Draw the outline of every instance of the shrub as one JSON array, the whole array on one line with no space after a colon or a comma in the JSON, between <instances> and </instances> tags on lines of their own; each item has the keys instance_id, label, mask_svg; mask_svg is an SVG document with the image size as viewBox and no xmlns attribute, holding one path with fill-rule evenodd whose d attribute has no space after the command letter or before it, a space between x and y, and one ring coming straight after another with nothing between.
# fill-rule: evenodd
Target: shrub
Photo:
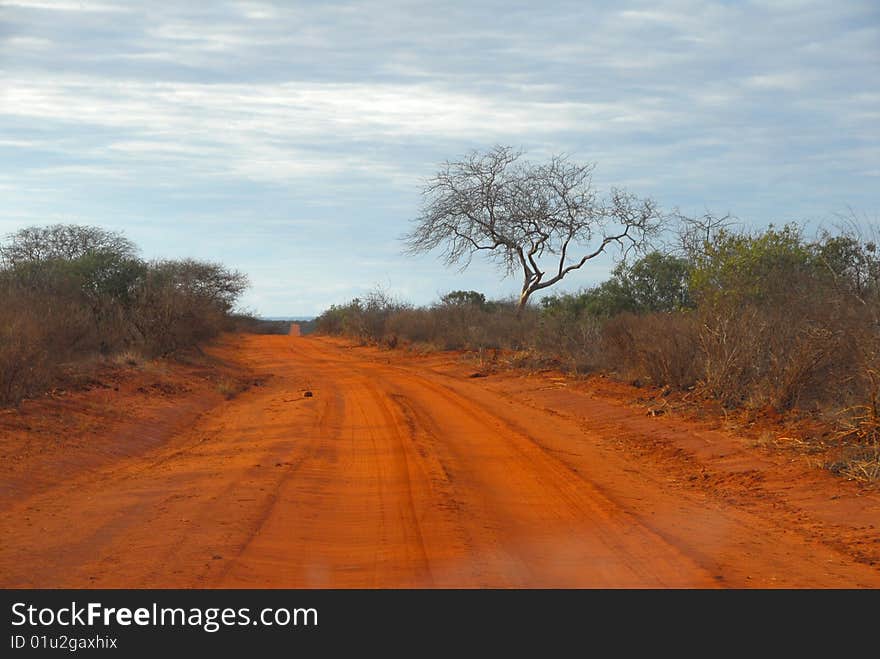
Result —
<instances>
[{"instance_id":1,"label":"shrub","mask_svg":"<svg viewBox=\"0 0 880 659\"><path fill-rule=\"evenodd\" d=\"M698 338L699 328L696 316L692 313L671 314L667 313L640 315L625 313L608 320L602 329L604 363L608 370L616 371L633 379L646 379L656 386L671 386L686 390L695 385L704 375L701 362L698 358L699 345Z\"/></svg>"},{"instance_id":2,"label":"shrub","mask_svg":"<svg viewBox=\"0 0 880 659\"><path fill-rule=\"evenodd\" d=\"M640 313L669 312L691 308L693 304L689 288L691 273L690 263L684 258L654 251L631 264L622 263L615 267L610 279L592 288L576 294L562 294L542 298L542 308L553 313L562 312L578 316L584 313L599 317L611 317L624 312Z\"/></svg>"},{"instance_id":3,"label":"shrub","mask_svg":"<svg viewBox=\"0 0 880 659\"><path fill-rule=\"evenodd\" d=\"M484 308L486 304L486 299L484 294L476 291L463 291L462 290L449 292L441 297L441 303L450 306L471 306L479 308Z\"/></svg>"},{"instance_id":4,"label":"shrub","mask_svg":"<svg viewBox=\"0 0 880 659\"><path fill-rule=\"evenodd\" d=\"M545 305L539 317L538 330L534 345L535 349L556 359L563 365L573 371L583 373L595 370L605 365L602 353L602 321L592 314L586 313L573 297L568 300L561 298L559 303Z\"/></svg>"},{"instance_id":5,"label":"shrub","mask_svg":"<svg viewBox=\"0 0 880 659\"><path fill-rule=\"evenodd\" d=\"M749 233L720 229L690 236L683 257L654 252L630 265L617 265L610 280L588 291L544 297L539 308L529 306L517 315L515 303L488 300L475 290L449 293L432 307L416 309L378 297L330 308L317 322L319 329L394 346L400 341L424 343L447 349L518 351L528 363L552 361L577 372L603 369L661 386L688 389L721 402L726 407L828 410L876 407L876 383L869 374L877 372L880 349L880 261L875 244L851 233L806 239L798 227L789 225Z\"/></svg>"},{"instance_id":6,"label":"shrub","mask_svg":"<svg viewBox=\"0 0 880 659\"><path fill-rule=\"evenodd\" d=\"M423 309L404 309L388 317L385 329L385 334L397 337L413 343L432 343L438 340L439 336L435 314L431 310ZM446 347L445 343L440 347Z\"/></svg>"},{"instance_id":7,"label":"shrub","mask_svg":"<svg viewBox=\"0 0 880 659\"><path fill-rule=\"evenodd\" d=\"M138 258L135 246L121 235L98 228L69 225L24 228L8 237L0 247L0 389L0 403L13 403L51 387L68 365L96 354L108 356L128 351L162 355L209 339L225 328L234 303L247 286L246 276L217 264L189 260L145 262Z\"/></svg>"}]
</instances>

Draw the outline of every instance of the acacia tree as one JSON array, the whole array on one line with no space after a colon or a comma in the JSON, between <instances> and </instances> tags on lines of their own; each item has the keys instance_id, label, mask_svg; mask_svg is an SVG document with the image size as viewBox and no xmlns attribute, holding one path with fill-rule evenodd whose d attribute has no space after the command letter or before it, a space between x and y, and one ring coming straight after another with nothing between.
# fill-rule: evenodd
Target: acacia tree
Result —
<instances>
[{"instance_id":1,"label":"acacia tree","mask_svg":"<svg viewBox=\"0 0 880 659\"><path fill-rule=\"evenodd\" d=\"M423 206L411 230L404 238L409 253L414 254L441 248L447 265L460 263L465 270L475 254L483 253L508 275L521 272L522 284L518 305L520 312L535 292L552 286L614 245L625 252L645 247L647 238L658 229L661 217L656 203L648 198L640 199L620 189L612 189L607 199L600 198L592 183L593 164L572 163L563 155L555 155L545 164L534 164L522 159L522 153L505 146L497 146L484 153L473 151L460 160L446 163L428 182L423 192Z\"/></svg>"},{"instance_id":2,"label":"acacia tree","mask_svg":"<svg viewBox=\"0 0 880 659\"><path fill-rule=\"evenodd\" d=\"M88 255L101 254L111 254L120 259L131 259L137 256L137 247L121 234L91 226L57 224L49 226L34 226L21 229L7 237L8 242L0 246L0 264L10 267L23 263L46 263L54 261L73 261Z\"/></svg>"}]
</instances>

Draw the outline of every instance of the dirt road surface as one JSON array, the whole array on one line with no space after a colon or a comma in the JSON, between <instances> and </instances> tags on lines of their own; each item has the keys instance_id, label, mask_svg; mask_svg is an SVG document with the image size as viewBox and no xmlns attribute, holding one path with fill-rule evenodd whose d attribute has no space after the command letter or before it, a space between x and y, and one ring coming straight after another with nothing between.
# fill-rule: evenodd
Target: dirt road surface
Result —
<instances>
[{"instance_id":1,"label":"dirt road surface","mask_svg":"<svg viewBox=\"0 0 880 659\"><path fill-rule=\"evenodd\" d=\"M198 413L186 424L141 423L139 430L159 437L135 452L77 464L74 458L50 481L10 480L0 498L0 586L14 587L879 587L879 498L792 459L763 455L734 436L667 417L645 417L644 411L548 374L471 377L474 369L449 356L416 357L292 333L288 336L241 336L215 349L225 358L244 362L265 383ZM97 435L90 441L114 443L120 437Z\"/></svg>"}]
</instances>

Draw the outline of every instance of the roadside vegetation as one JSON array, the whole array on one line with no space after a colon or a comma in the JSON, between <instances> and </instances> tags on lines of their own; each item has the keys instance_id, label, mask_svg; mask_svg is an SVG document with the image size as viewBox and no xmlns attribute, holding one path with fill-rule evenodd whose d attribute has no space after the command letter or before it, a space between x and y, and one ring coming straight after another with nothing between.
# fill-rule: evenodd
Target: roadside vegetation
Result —
<instances>
[{"instance_id":1,"label":"roadside vegetation","mask_svg":"<svg viewBox=\"0 0 880 659\"><path fill-rule=\"evenodd\" d=\"M114 363L136 363L139 358L170 355L215 337L219 332L233 327L233 307L248 285L245 275L216 263L187 259L147 261L141 258L135 245L120 234L94 227L71 225L22 228L0 244L0 404L16 404L24 398L47 391L79 367L100 358Z\"/></svg>"},{"instance_id":2,"label":"roadside vegetation","mask_svg":"<svg viewBox=\"0 0 880 659\"><path fill-rule=\"evenodd\" d=\"M317 331L390 347L411 346L426 349L475 351L485 362L502 358L514 365L561 368L578 374L605 373L696 402L710 402L727 412L815 419L829 429L819 441L843 448L827 468L860 481L880 478L880 255L876 242L853 228L807 236L796 224L755 230L736 229L727 218L679 218L679 234L673 248L648 252L617 266L607 281L579 292L550 295L520 308L520 300L489 301L477 291L455 291L426 307L415 307L378 292L329 309L316 320Z\"/></svg>"}]
</instances>

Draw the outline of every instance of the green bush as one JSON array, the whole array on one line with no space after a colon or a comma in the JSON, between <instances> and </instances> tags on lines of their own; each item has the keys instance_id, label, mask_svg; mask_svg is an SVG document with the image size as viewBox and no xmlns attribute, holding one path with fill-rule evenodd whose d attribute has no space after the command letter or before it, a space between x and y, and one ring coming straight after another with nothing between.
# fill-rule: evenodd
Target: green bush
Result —
<instances>
[{"instance_id":1,"label":"green bush","mask_svg":"<svg viewBox=\"0 0 880 659\"><path fill-rule=\"evenodd\" d=\"M690 293L691 265L686 259L677 256L654 251L631 264L622 263L615 267L610 279L592 288L576 294L563 294L546 297L542 301L542 307L550 313L587 314L598 317L609 318L621 313L630 312L639 314L676 311L691 308L693 304Z\"/></svg>"}]
</instances>

